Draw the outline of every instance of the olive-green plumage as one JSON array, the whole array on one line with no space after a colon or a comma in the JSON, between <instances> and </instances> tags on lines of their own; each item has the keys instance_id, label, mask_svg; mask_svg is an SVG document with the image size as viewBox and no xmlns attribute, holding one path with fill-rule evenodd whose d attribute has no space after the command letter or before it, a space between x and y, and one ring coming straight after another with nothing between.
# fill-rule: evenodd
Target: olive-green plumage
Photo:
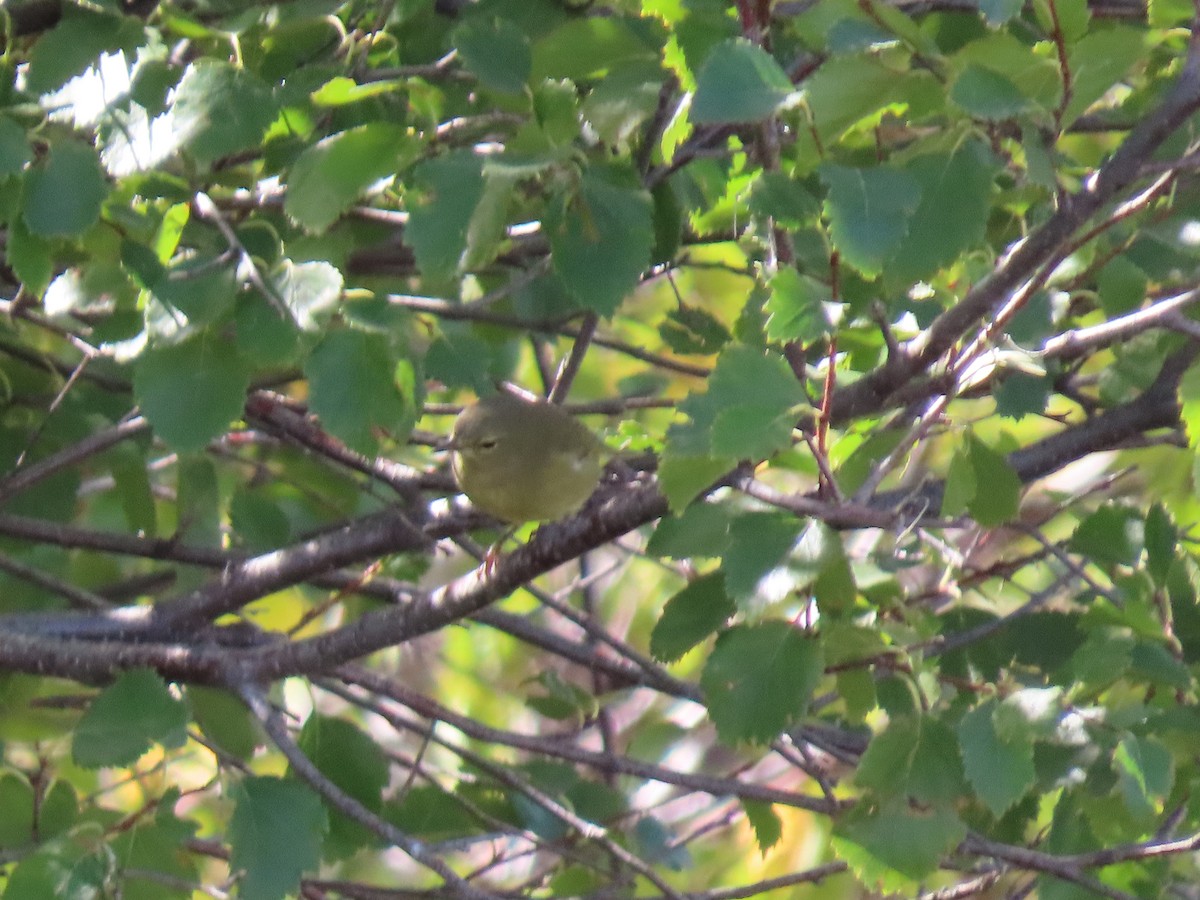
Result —
<instances>
[{"instance_id":1,"label":"olive-green plumage","mask_svg":"<svg viewBox=\"0 0 1200 900\"><path fill-rule=\"evenodd\" d=\"M468 407L456 419L451 440L453 470L460 488L477 507L495 517L513 523L554 520L575 510L591 495L603 470L604 446L594 433L557 406L544 402L526 402L506 394L494 394Z\"/></svg>"}]
</instances>

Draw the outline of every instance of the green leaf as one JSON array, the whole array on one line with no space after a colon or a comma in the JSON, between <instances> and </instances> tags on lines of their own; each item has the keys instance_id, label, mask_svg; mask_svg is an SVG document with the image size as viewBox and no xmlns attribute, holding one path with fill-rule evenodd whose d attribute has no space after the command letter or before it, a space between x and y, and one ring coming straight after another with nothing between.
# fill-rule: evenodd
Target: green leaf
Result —
<instances>
[{"instance_id":1,"label":"green leaf","mask_svg":"<svg viewBox=\"0 0 1200 900\"><path fill-rule=\"evenodd\" d=\"M980 0L980 10L992 27L998 27L1005 24L1019 13L1024 4L1022 0Z\"/></svg>"},{"instance_id":2,"label":"green leaf","mask_svg":"<svg viewBox=\"0 0 1200 900\"><path fill-rule=\"evenodd\" d=\"M403 90L404 82L397 79L382 80L360 84L350 77L338 76L331 78L310 94L311 101L318 107L339 107L361 102L365 100L390 94Z\"/></svg>"},{"instance_id":3,"label":"green leaf","mask_svg":"<svg viewBox=\"0 0 1200 900\"><path fill-rule=\"evenodd\" d=\"M385 176L393 173L406 146L404 131L401 127L388 122L373 122L332 135L305 149L292 165L283 209L292 219L311 232L322 233L370 186Z\"/></svg>"},{"instance_id":4,"label":"green leaf","mask_svg":"<svg viewBox=\"0 0 1200 900\"><path fill-rule=\"evenodd\" d=\"M698 577L668 600L650 636L650 652L655 658L665 662L673 662L723 627L736 611L736 606L725 590L724 577L719 571Z\"/></svg>"},{"instance_id":5,"label":"green leaf","mask_svg":"<svg viewBox=\"0 0 1200 900\"><path fill-rule=\"evenodd\" d=\"M198 326L212 323L220 318L231 308L236 296L235 272L232 266L214 266L214 260L205 258L184 261L164 271L162 276L150 286L154 299L170 312L175 319L182 319L190 326Z\"/></svg>"},{"instance_id":6,"label":"green leaf","mask_svg":"<svg viewBox=\"0 0 1200 900\"><path fill-rule=\"evenodd\" d=\"M927 28L917 24L916 20L900 9L880 0L867 0L859 7L889 33L900 39L911 47L918 54L925 56L939 53L941 49L938 42L932 38Z\"/></svg>"},{"instance_id":7,"label":"green leaf","mask_svg":"<svg viewBox=\"0 0 1200 900\"><path fill-rule=\"evenodd\" d=\"M37 820L39 840L48 841L69 830L79 820L79 798L70 782L63 780L54 780L40 801Z\"/></svg>"},{"instance_id":8,"label":"green leaf","mask_svg":"<svg viewBox=\"0 0 1200 900\"><path fill-rule=\"evenodd\" d=\"M219 547L221 543L222 504L215 466L208 457L196 454L186 456L180 460L177 475L178 484L176 498L178 530L177 537L186 537L188 542L200 546Z\"/></svg>"},{"instance_id":9,"label":"green leaf","mask_svg":"<svg viewBox=\"0 0 1200 900\"><path fill-rule=\"evenodd\" d=\"M414 172L415 181L424 191L421 201L412 209L405 231L405 241L412 247L420 269L431 277L439 279L449 278L458 271L467 250L467 236L472 217L483 195L485 185L481 159L473 154L463 151L457 151L420 164Z\"/></svg>"},{"instance_id":10,"label":"green leaf","mask_svg":"<svg viewBox=\"0 0 1200 900\"><path fill-rule=\"evenodd\" d=\"M1144 539L1143 520L1137 511L1126 506L1107 505L1099 508L1080 523L1071 538L1070 550L1100 564L1135 565Z\"/></svg>"},{"instance_id":11,"label":"green leaf","mask_svg":"<svg viewBox=\"0 0 1200 900\"><path fill-rule=\"evenodd\" d=\"M672 830L652 815L643 815L634 827L633 836L639 855L651 863L669 868L674 871L682 871L691 865L691 856L685 843L681 842Z\"/></svg>"},{"instance_id":12,"label":"green leaf","mask_svg":"<svg viewBox=\"0 0 1200 900\"><path fill-rule=\"evenodd\" d=\"M1112 766L1117 775L1119 792L1134 820L1146 827L1151 826L1162 812L1163 801L1171 791L1174 780L1174 763L1170 752L1158 739L1125 735L1118 744L1113 755Z\"/></svg>"},{"instance_id":13,"label":"green leaf","mask_svg":"<svg viewBox=\"0 0 1200 900\"><path fill-rule=\"evenodd\" d=\"M864 885L890 893L913 894L921 882L936 871L942 857L966 837L966 828L951 809L941 808L924 811L911 809L901 800L896 800L874 810L860 803L835 826L832 838L833 852L849 864L856 876Z\"/></svg>"},{"instance_id":14,"label":"green leaf","mask_svg":"<svg viewBox=\"0 0 1200 900\"><path fill-rule=\"evenodd\" d=\"M769 620L755 625L734 626L720 635L699 679L705 702L721 740L729 744L744 742L766 744L804 715L823 670L820 644L787 621Z\"/></svg>"},{"instance_id":15,"label":"green leaf","mask_svg":"<svg viewBox=\"0 0 1200 900\"><path fill-rule=\"evenodd\" d=\"M349 721L313 713L306 722L298 738L300 748L325 776L344 792L373 812L379 812L383 789L388 781L388 763L377 743ZM378 838L361 824L330 808L329 812L329 830L324 849L327 857L346 857L365 846L377 844Z\"/></svg>"},{"instance_id":16,"label":"green leaf","mask_svg":"<svg viewBox=\"0 0 1200 900\"><path fill-rule=\"evenodd\" d=\"M1148 643L1143 641L1133 646L1130 658L1130 674L1139 681L1160 684L1181 692L1193 690L1194 682L1190 670L1161 643ZM1147 618L1146 630L1156 627L1161 628L1157 617L1151 619ZM1161 640L1158 634L1154 634L1151 640Z\"/></svg>"},{"instance_id":17,"label":"green leaf","mask_svg":"<svg viewBox=\"0 0 1200 900\"><path fill-rule=\"evenodd\" d=\"M487 87L503 93L522 93L532 71L532 55L529 41L524 31L510 21L503 19L485 21L481 16L465 20L453 33L451 39L466 67Z\"/></svg>"},{"instance_id":18,"label":"green leaf","mask_svg":"<svg viewBox=\"0 0 1200 900\"><path fill-rule=\"evenodd\" d=\"M341 272L329 263L322 261L295 263L289 259L283 259L270 273L269 283L272 290L291 314L296 325L302 330L308 332L317 332L326 327L342 299L343 279Z\"/></svg>"},{"instance_id":19,"label":"green leaf","mask_svg":"<svg viewBox=\"0 0 1200 900\"><path fill-rule=\"evenodd\" d=\"M847 720L850 724L859 725L863 724L867 715L877 707L878 701L875 682L871 672L865 669L852 669L836 672L836 691L844 704Z\"/></svg>"},{"instance_id":20,"label":"green leaf","mask_svg":"<svg viewBox=\"0 0 1200 900\"><path fill-rule=\"evenodd\" d=\"M209 163L235 152L257 146L267 127L277 116L276 101L269 86L247 70L214 59L201 59L189 66L176 89L171 110L174 137L182 145L187 146L199 162Z\"/></svg>"},{"instance_id":21,"label":"green leaf","mask_svg":"<svg viewBox=\"0 0 1200 900\"><path fill-rule=\"evenodd\" d=\"M871 627L855 624L847 619L837 619L823 624L822 631L823 646L826 664L830 666L839 666L850 661L861 664L873 657L886 653L889 645L881 632Z\"/></svg>"},{"instance_id":22,"label":"green leaf","mask_svg":"<svg viewBox=\"0 0 1200 900\"><path fill-rule=\"evenodd\" d=\"M385 820L411 835L434 841L451 839L471 835L478 823L474 815L448 795L445 789L440 786L414 784L398 798L385 802L382 813Z\"/></svg>"},{"instance_id":23,"label":"green leaf","mask_svg":"<svg viewBox=\"0 0 1200 900\"><path fill-rule=\"evenodd\" d=\"M580 137L581 131L577 90L571 81L551 81L547 80L538 85L533 92L534 117L539 127L537 147L541 150L545 144L563 154ZM552 157L556 162L559 157Z\"/></svg>"},{"instance_id":24,"label":"green leaf","mask_svg":"<svg viewBox=\"0 0 1200 900\"><path fill-rule=\"evenodd\" d=\"M854 779L857 785L870 789L880 796L912 798L925 804L949 804L965 790L965 780L956 737L945 724L933 718L922 716L906 716L893 719L885 730L873 738L862 758Z\"/></svg>"},{"instance_id":25,"label":"green leaf","mask_svg":"<svg viewBox=\"0 0 1200 900\"><path fill-rule=\"evenodd\" d=\"M646 546L646 554L653 556L660 556L681 560L697 557L719 557L728 546L730 524L733 519L733 512L724 504L699 502L692 504L677 515L669 515L660 520Z\"/></svg>"},{"instance_id":26,"label":"green leaf","mask_svg":"<svg viewBox=\"0 0 1200 900\"><path fill-rule=\"evenodd\" d=\"M659 329L660 334L667 345L675 352L685 354L711 354L719 352L733 338L727 328L714 316L702 308L681 304L670 311Z\"/></svg>"},{"instance_id":27,"label":"green leaf","mask_svg":"<svg viewBox=\"0 0 1200 900\"><path fill-rule=\"evenodd\" d=\"M144 30L141 22L133 17L102 14L73 3L62 9L62 16L57 25L40 36L32 48L25 89L32 94L37 95L52 91L83 71L106 51L113 51L118 49L135 50L144 39Z\"/></svg>"},{"instance_id":28,"label":"green leaf","mask_svg":"<svg viewBox=\"0 0 1200 900\"><path fill-rule=\"evenodd\" d=\"M51 242L30 232L21 219L16 219L9 226L5 248L6 259L8 264L14 271L27 291L35 296L40 296L45 292L53 273L54 265Z\"/></svg>"},{"instance_id":29,"label":"green leaf","mask_svg":"<svg viewBox=\"0 0 1200 900\"><path fill-rule=\"evenodd\" d=\"M275 305L256 295L245 293L238 297L234 313L235 345L243 359L254 359L259 366L279 366L294 363L300 342L301 334L291 316L282 315ZM276 278L283 272L277 271Z\"/></svg>"},{"instance_id":30,"label":"green leaf","mask_svg":"<svg viewBox=\"0 0 1200 900\"><path fill-rule=\"evenodd\" d=\"M771 804L742 798L741 803L744 812L754 832L756 842L761 853L764 857L768 851L778 843L782 836L783 827L781 819L775 812Z\"/></svg>"},{"instance_id":31,"label":"green leaf","mask_svg":"<svg viewBox=\"0 0 1200 900\"><path fill-rule=\"evenodd\" d=\"M931 103L941 106L943 89L928 72L915 71L901 72L871 51L855 55L835 55L822 65L804 84L809 109L821 140L828 145L857 123L869 124L877 121L890 110L902 111L915 105L919 108Z\"/></svg>"},{"instance_id":32,"label":"green leaf","mask_svg":"<svg viewBox=\"0 0 1200 900\"><path fill-rule=\"evenodd\" d=\"M795 546L805 522L794 515L776 512L750 512L737 517L730 526L730 545L724 556L723 567L728 593L740 603L756 597L778 601L788 594L795 585L797 579L786 575L785 565ZM769 585L763 582L777 582Z\"/></svg>"},{"instance_id":33,"label":"green leaf","mask_svg":"<svg viewBox=\"0 0 1200 900\"><path fill-rule=\"evenodd\" d=\"M795 414L789 411L779 412L768 406L750 403L745 405L727 408L720 411L713 423L711 438L713 452L720 455L757 460L772 456L778 449L789 445L795 424Z\"/></svg>"},{"instance_id":34,"label":"green leaf","mask_svg":"<svg viewBox=\"0 0 1200 900\"><path fill-rule=\"evenodd\" d=\"M80 235L98 220L102 204L109 192L109 186L95 151L89 146L72 139L54 144L45 163L31 170L26 178L22 201L23 218L31 233L43 237L67 237Z\"/></svg>"},{"instance_id":35,"label":"green leaf","mask_svg":"<svg viewBox=\"0 0 1200 900\"><path fill-rule=\"evenodd\" d=\"M770 280L768 286L770 295L766 303L766 309L769 314L766 328L768 340L777 341L796 341L807 344L828 336L832 331L832 325L825 309L825 303L830 301L829 289L814 279L801 275L793 266L780 269Z\"/></svg>"},{"instance_id":36,"label":"green leaf","mask_svg":"<svg viewBox=\"0 0 1200 900\"><path fill-rule=\"evenodd\" d=\"M661 69L656 65L629 65L610 73L594 86L582 103L580 113L602 142L607 144L624 147L637 137L642 125L653 116L658 106L661 87Z\"/></svg>"},{"instance_id":37,"label":"green leaf","mask_svg":"<svg viewBox=\"0 0 1200 900\"><path fill-rule=\"evenodd\" d=\"M1055 9L1064 40L1069 45L1074 45L1086 34L1091 18L1088 0L1056 0ZM1039 20L1047 30L1054 28L1054 17L1050 15L1049 6L1040 0L1031 5Z\"/></svg>"},{"instance_id":38,"label":"green leaf","mask_svg":"<svg viewBox=\"0 0 1200 900\"><path fill-rule=\"evenodd\" d=\"M1023 688L1014 691L1004 698L995 709L992 716L996 734L1004 741L1055 740L1066 712L1062 688L1052 686Z\"/></svg>"},{"instance_id":39,"label":"green leaf","mask_svg":"<svg viewBox=\"0 0 1200 900\"><path fill-rule=\"evenodd\" d=\"M239 874L239 897L243 900L280 900L296 891L305 872L315 871L319 863L324 836L328 828L325 811L319 798L306 786L294 781L268 777L248 777L230 790L236 805L229 823L230 867Z\"/></svg>"},{"instance_id":40,"label":"green leaf","mask_svg":"<svg viewBox=\"0 0 1200 900\"><path fill-rule=\"evenodd\" d=\"M234 494L229 504L229 523L236 541L242 546L254 551L263 552L280 547L292 540L293 532L286 514L278 503L274 501L267 491L244 489Z\"/></svg>"},{"instance_id":41,"label":"green leaf","mask_svg":"<svg viewBox=\"0 0 1200 900\"><path fill-rule=\"evenodd\" d=\"M526 682L536 684L544 690L544 694L528 694L525 698L526 705L541 715L558 721L573 720L577 722L587 721L596 715L598 708L596 698L588 691L565 680L556 672L551 670L540 673Z\"/></svg>"},{"instance_id":42,"label":"green leaf","mask_svg":"<svg viewBox=\"0 0 1200 900\"><path fill-rule=\"evenodd\" d=\"M1146 300L1149 279L1144 271L1126 256L1122 255L1114 258L1097 273L1096 282L1101 304L1108 316L1113 317L1136 310Z\"/></svg>"},{"instance_id":43,"label":"green leaf","mask_svg":"<svg viewBox=\"0 0 1200 900\"><path fill-rule=\"evenodd\" d=\"M1022 107L1022 112L1031 112L1039 108L1048 112L1058 104L1061 93L1061 78L1056 60L1038 53L1026 42L1021 41L1006 31L1000 31L966 44L953 58L953 65L961 73L971 67L977 67L999 76L1016 88L1017 92L1028 101ZM987 115L989 103L995 102L996 107L992 112L1000 112L1000 106L1018 103L1008 89L982 75L983 81L981 91L970 91L971 96L978 96L983 108L977 113L986 119L994 116ZM951 89L951 99L958 103L955 84Z\"/></svg>"},{"instance_id":44,"label":"green leaf","mask_svg":"<svg viewBox=\"0 0 1200 900\"><path fill-rule=\"evenodd\" d=\"M807 523L796 547L793 568L808 579L802 585L811 588L813 594L824 610L831 612L843 611L852 605L857 594L854 576L844 549L841 536L824 522L813 520Z\"/></svg>"},{"instance_id":45,"label":"green leaf","mask_svg":"<svg viewBox=\"0 0 1200 900\"><path fill-rule=\"evenodd\" d=\"M181 746L186 740L186 728L189 718L186 706L173 697L159 676L148 670L132 670L122 674L93 700L80 720L73 737L72 756L77 764L89 768L131 765L155 743L171 748Z\"/></svg>"},{"instance_id":46,"label":"green leaf","mask_svg":"<svg viewBox=\"0 0 1200 900\"><path fill-rule=\"evenodd\" d=\"M857 18L847 17L838 20L829 30L827 44L829 50L837 54L859 51L878 45L892 42L893 36L885 29L875 22Z\"/></svg>"},{"instance_id":47,"label":"green leaf","mask_svg":"<svg viewBox=\"0 0 1200 900\"><path fill-rule=\"evenodd\" d=\"M56 900L90 900L103 895L111 879L108 867L109 860L94 852L88 854L84 848L68 842L65 846L57 845L25 857L12 869L7 880L4 893L5 900L42 900L52 897Z\"/></svg>"},{"instance_id":48,"label":"green leaf","mask_svg":"<svg viewBox=\"0 0 1200 900\"><path fill-rule=\"evenodd\" d=\"M233 694L226 690L195 685L189 685L187 695L196 723L207 738L223 752L237 759L245 761L250 759L261 740L260 732L254 719L243 703Z\"/></svg>"},{"instance_id":49,"label":"green leaf","mask_svg":"<svg viewBox=\"0 0 1200 900\"><path fill-rule=\"evenodd\" d=\"M134 396L158 436L178 451L199 451L211 440L224 432L233 420L241 415L249 382L249 371L228 343L198 338L176 346L150 350L136 361L133 382Z\"/></svg>"},{"instance_id":50,"label":"green leaf","mask_svg":"<svg viewBox=\"0 0 1200 900\"><path fill-rule=\"evenodd\" d=\"M659 486L668 500L672 510L681 511L703 490L713 484L716 479L730 470L737 461L732 458L711 456L677 451L668 441L658 472Z\"/></svg>"},{"instance_id":51,"label":"green leaf","mask_svg":"<svg viewBox=\"0 0 1200 900\"><path fill-rule=\"evenodd\" d=\"M772 114L791 97L794 87L782 68L765 50L742 37L722 42L713 48L697 76L697 85L688 116L694 124L724 124L759 121Z\"/></svg>"},{"instance_id":52,"label":"green leaf","mask_svg":"<svg viewBox=\"0 0 1200 900\"><path fill-rule=\"evenodd\" d=\"M344 33L329 17L306 11L294 17L281 17L270 24L261 38L261 59L250 56L253 61L250 66L265 78L283 79L292 75L296 69L310 63L330 61L334 51L338 49Z\"/></svg>"},{"instance_id":53,"label":"green leaf","mask_svg":"<svg viewBox=\"0 0 1200 900\"><path fill-rule=\"evenodd\" d=\"M1131 666L1135 643L1132 636L1109 629L1091 630L1072 656L1069 668L1069 675L1083 684L1107 686L1124 676Z\"/></svg>"},{"instance_id":54,"label":"green leaf","mask_svg":"<svg viewBox=\"0 0 1200 900\"><path fill-rule=\"evenodd\" d=\"M32 843L34 835L34 810L35 800L33 787L26 778L11 772L7 772L0 776L0 809L4 809L4 815L0 819L0 849L10 853Z\"/></svg>"},{"instance_id":55,"label":"green leaf","mask_svg":"<svg viewBox=\"0 0 1200 900\"><path fill-rule=\"evenodd\" d=\"M922 194L920 185L912 175L903 171L883 167L862 169L827 163L820 167L821 179L828 189L823 211L830 224L830 237L845 261L869 277L880 274L885 262L893 257L905 239L911 218L920 205Z\"/></svg>"},{"instance_id":56,"label":"green leaf","mask_svg":"<svg viewBox=\"0 0 1200 900\"><path fill-rule=\"evenodd\" d=\"M919 156L903 168L920 186L920 202L908 223L908 229L885 268L888 281L904 288L916 281L929 278L942 268L956 261L960 254L982 243L989 216L992 185L997 167L991 152L978 140L966 140L950 154L936 153Z\"/></svg>"},{"instance_id":57,"label":"green leaf","mask_svg":"<svg viewBox=\"0 0 1200 900\"><path fill-rule=\"evenodd\" d=\"M808 190L794 179L781 172L765 171L760 174L751 191L750 210L755 215L772 219L777 224L794 227L814 221L820 212L820 205Z\"/></svg>"},{"instance_id":58,"label":"green leaf","mask_svg":"<svg viewBox=\"0 0 1200 900\"><path fill-rule=\"evenodd\" d=\"M981 65L971 64L963 69L951 87L949 97L958 106L970 115L987 120L998 121L1016 117L1027 113L1034 108L1033 102L1005 75Z\"/></svg>"},{"instance_id":59,"label":"green leaf","mask_svg":"<svg viewBox=\"0 0 1200 900\"><path fill-rule=\"evenodd\" d=\"M1007 331L1010 338L1018 344L1040 343L1050 332L1051 324L1051 311L1049 294L1045 291L1039 291L1032 296L1018 311L1010 321Z\"/></svg>"},{"instance_id":60,"label":"green leaf","mask_svg":"<svg viewBox=\"0 0 1200 900\"><path fill-rule=\"evenodd\" d=\"M797 407L805 399L802 387L786 361L778 354L768 353L743 345L730 345L719 357L705 393L692 394L679 404L679 409L693 420L688 425L674 426L668 436L668 445L691 451L709 452L720 457L763 458L789 445Z\"/></svg>"},{"instance_id":61,"label":"green leaf","mask_svg":"<svg viewBox=\"0 0 1200 900\"><path fill-rule=\"evenodd\" d=\"M1084 636L1077 616L1046 612L1036 612L1011 622L1008 629L1015 652L1015 658L1021 663L1047 671L1053 671L1064 665L1083 642Z\"/></svg>"},{"instance_id":62,"label":"green leaf","mask_svg":"<svg viewBox=\"0 0 1200 900\"><path fill-rule=\"evenodd\" d=\"M501 378L511 365L510 345L506 344L499 347L482 339L468 326L453 322L444 322L441 328L441 333L430 346L425 359L426 375L453 388L468 388L480 397L493 389L495 379Z\"/></svg>"},{"instance_id":63,"label":"green leaf","mask_svg":"<svg viewBox=\"0 0 1200 900\"><path fill-rule=\"evenodd\" d=\"M653 207L653 222L655 235L651 258L653 265L673 260L681 244L684 224L682 206L670 181L663 181L651 191Z\"/></svg>"},{"instance_id":64,"label":"green leaf","mask_svg":"<svg viewBox=\"0 0 1200 900\"><path fill-rule=\"evenodd\" d=\"M1146 568L1157 586L1164 587L1175 559L1178 539L1178 531L1170 516L1160 502L1151 506L1146 515L1143 534L1147 559Z\"/></svg>"},{"instance_id":65,"label":"green leaf","mask_svg":"<svg viewBox=\"0 0 1200 900\"><path fill-rule=\"evenodd\" d=\"M1072 76L1072 93L1063 116L1063 127L1067 126L1107 93L1146 52L1144 31L1120 26L1111 26L1107 28L1094 30L1083 36L1069 51L1069 65Z\"/></svg>"},{"instance_id":66,"label":"green leaf","mask_svg":"<svg viewBox=\"0 0 1200 900\"><path fill-rule=\"evenodd\" d=\"M182 882L196 882L198 878L195 863L189 854L179 853L180 847L195 837L196 823L175 817L173 810L179 799L179 789L170 787L161 798L157 813L152 816L141 816L136 827L120 830L108 844L117 865L123 870L155 871L163 878L172 878ZM122 900L162 900L161 887L129 877L122 886Z\"/></svg>"},{"instance_id":67,"label":"green leaf","mask_svg":"<svg viewBox=\"0 0 1200 900\"><path fill-rule=\"evenodd\" d=\"M531 76L533 81L539 82L545 79L568 79L578 81L599 76L624 66L643 61L657 61L657 51L647 45L633 28L618 16L583 16L571 19L536 41L532 50Z\"/></svg>"},{"instance_id":68,"label":"green leaf","mask_svg":"<svg viewBox=\"0 0 1200 900\"><path fill-rule=\"evenodd\" d=\"M24 128L8 116L0 116L0 179L19 174L33 158L32 148Z\"/></svg>"},{"instance_id":69,"label":"green leaf","mask_svg":"<svg viewBox=\"0 0 1200 900\"><path fill-rule=\"evenodd\" d=\"M1098 846L1099 842L1092 827L1087 791L1075 789L1062 791L1054 808L1052 821L1044 846L1048 852L1059 854L1093 850ZM1094 900L1096 894L1087 888L1066 882L1049 875L1041 875L1037 883L1037 895L1040 900Z\"/></svg>"},{"instance_id":70,"label":"green leaf","mask_svg":"<svg viewBox=\"0 0 1200 900\"><path fill-rule=\"evenodd\" d=\"M855 449L836 471L837 481L844 493L851 494L859 488L880 461L885 458L896 447L903 435L901 429L891 428L886 430L874 432Z\"/></svg>"},{"instance_id":71,"label":"green leaf","mask_svg":"<svg viewBox=\"0 0 1200 900\"><path fill-rule=\"evenodd\" d=\"M151 289L165 279L167 271L158 253L146 244L128 239L121 243L121 263L141 289Z\"/></svg>"},{"instance_id":72,"label":"green leaf","mask_svg":"<svg viewBox=\"0 0 1200 900\"><path fill-rule=\"evenodd\" d=\"M1017 514L1021 487L1020 479L1002 455L992 450L968 432L964 444L952 459L948 473L942 508L942 515L954 516L966 509L983 525L998 525L1011 520Z\"/></svg>"},{"instance_id":73,"label":"green leaf","mask_svg":"<svg viewBox=\"0 0 1200 900\"><path fill-rule=\"evenodd\" d=\"M1168 28L1190 22L1194 14L1194 8L1190 0L1148 0L1148 20L1151 28Z\"/></svg>"},{"instance_id":74,"label":"green leaf","mask_svg":"<svg viewBox=\"0 0 1200 900\"><path fill-rule=\"evenodd\" d=\"M310 384L310 404L325 429L351 446L364 452L373 452L376 442L374 429L407 431L407 422L415 418L415 412L398 385L395 376L398 363L384 336L343 328L330 331L314 349L304 368Z\"/></svg>"},{"instance_id":75,"label":"green leaf","mask_svg":"<svg viewBox=\"0 0 1200 900\"><path fill-rule=\"evenodd\" d=\"M650 250L654 234L651 199L646 191L634 185L627 173L592 167L585 171L576 194L555 204L547 211L546 222L554 267L567 287L583 305L604 316L612 316L624 299L637 286L640 276L650 263Z\"/></svg>"},{"instance_id":76,"label":"green leaf","mask_svg":"<svg viewBox=\"0 0 1200 900\"><path fill-rule=\"evenodd\" d=\"M1052 388L1052 379L1046 376L1036 376L1017 371L1005 374L1003 380L993 386L993 393L996 401L997 413L1004 417L1018 421L1029 415L1039 415L1047 408Z\"/></svg>"},{"instance_id":77,"label":"green leaf","mask_svg":"<svg viewBox=\"0 0 1200 900\"><path fill-rule=\"evenodd\" d=\"M1033 745L1028 737L1014 736L1006 740L998 733L994 718L997 705L994 700L989 700L967 713L960 722L958 734L966 777L977 795L995 816L999 817L1025 795L1034 784Z\"/></svg>"}]
</instances>

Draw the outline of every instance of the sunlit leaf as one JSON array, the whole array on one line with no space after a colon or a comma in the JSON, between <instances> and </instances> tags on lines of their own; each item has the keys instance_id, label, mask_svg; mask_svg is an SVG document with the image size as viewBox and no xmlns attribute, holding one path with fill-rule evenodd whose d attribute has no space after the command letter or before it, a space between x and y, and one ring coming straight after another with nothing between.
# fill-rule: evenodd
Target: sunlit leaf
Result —
<instances>
[{"instance_id":1,"label":"sunlit leaf","mask_svg":"<svg viewBox=\"0 0 1200 900\"><path fill-rule=\"evenodd\" d=\"M276 105L271 90L263 81L242 69L210 59L202 59L189 67L177 89L171 110L173 130L177 139L187 146L199 161L212 162L220 157L257 144L276 113Z\"/></svg>"},{"instance_id":2,"label":"sunlit leaf","mask_svg":"<svg viewBox=\"0 0 1200 900\"><path fill-rule=\"evenodd\" d=\"M385 123L372 123L330 136L308 148L298 157L292 169L284 208L289 215L309 230L319 232L330 226L367 187L394 170L405 145L403 129Z\"/></svg>"}]
</instances>

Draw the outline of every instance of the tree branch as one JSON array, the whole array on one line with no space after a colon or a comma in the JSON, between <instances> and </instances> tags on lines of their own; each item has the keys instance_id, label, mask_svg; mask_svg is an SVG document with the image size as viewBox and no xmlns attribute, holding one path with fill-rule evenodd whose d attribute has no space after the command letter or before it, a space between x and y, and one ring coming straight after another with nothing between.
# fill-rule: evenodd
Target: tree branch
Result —
<instances>
[{"instance_id":1,"label":"tree branch","mask_svg":"<svg viewBox=\"0 0 1200 900\"><path fill-rule=\"evenodd\" d=\"M1163 103L1139 122L1109 159L1088 179L1080 193L1066 197L1065 202L1047 221L1011 250L993 271L905 347L905 352L852 384L837 391L833 397L832 422L840 425L883 408L896 389L924 371L970 329L1008 298L1021 285L1052 260L1079 227L1142 175L1141 164L1200 107L1200 33L1193 29L1182 73Z\"/></svg>"},{"instance_id":2,"label":"tree branch","mask_svg":"<svg viewBox=\"0 0 1200 900\"><path fill-rule=\"evenodd\" d=\"M403 851L413 860L441 877L452 896L466 900L495 900L496 895L476 888L457 875L446 863L432 853L424 843L413 838L369 810L327 778L303 752L291 736L280 712L272 706L260 689L241 684L232 685L287 760L293 771L339 812Z\"/></svg>"}]
</instances>

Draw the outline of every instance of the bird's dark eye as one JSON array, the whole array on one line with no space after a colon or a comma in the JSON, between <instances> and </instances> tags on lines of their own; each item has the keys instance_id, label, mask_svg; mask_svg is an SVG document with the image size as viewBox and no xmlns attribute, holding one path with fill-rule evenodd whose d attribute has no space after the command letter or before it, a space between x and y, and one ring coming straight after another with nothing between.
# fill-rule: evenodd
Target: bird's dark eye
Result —
<instances>
[{"instance_id":1,"label":"bird's dark eye","mask_svg":"<svg viewBox=\"0 0 1200 900\"><path fill-rule=\"evenodd\" d=\"M479 448L483 450L490 450L495 448L497 444L497 439L487 439L479 442Z\"/></svg>"}]
</instances>

